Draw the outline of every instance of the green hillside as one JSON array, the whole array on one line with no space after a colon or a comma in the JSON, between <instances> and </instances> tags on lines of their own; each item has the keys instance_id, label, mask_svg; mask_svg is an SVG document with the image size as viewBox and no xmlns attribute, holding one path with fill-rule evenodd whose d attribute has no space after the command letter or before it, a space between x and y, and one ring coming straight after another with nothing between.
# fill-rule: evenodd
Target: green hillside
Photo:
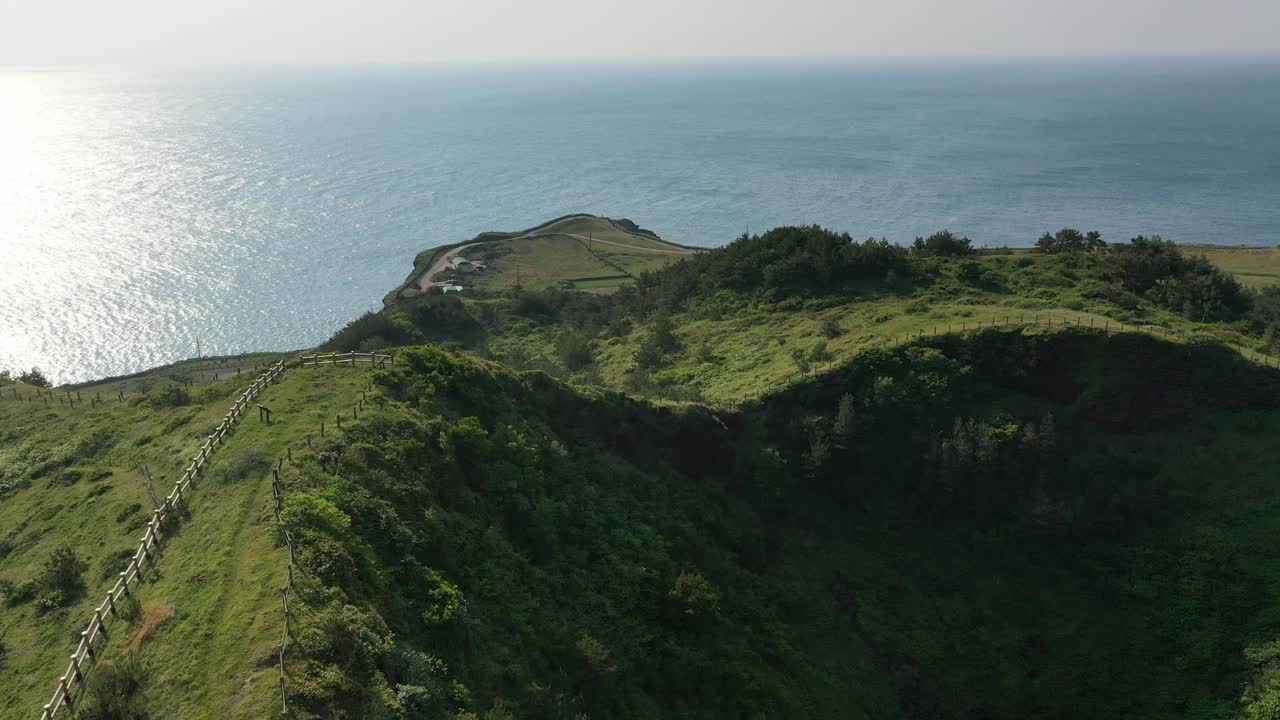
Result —
<instances>
[{"instance_id":1,"label":"green hillside","mask_svg":"<svg viewBox=\"0 0 1280 720\"><path fill-rule=\"evenodd\" d=\"M1235 280L1266 272L1264 255L1210 259L1149 237L1108 246L1080 232L1051 235L1042 252L975 251L967 240L940 232L908 249L814 227L784 227L695 254L624 221L572 215L524 232L479 235L494 257L465 293L440 293L428 271L460 246L424 253L384 310L355 319L324 345L339 352L395 348L394 366L289 367L256 401L273 411L270 424L251 413L216 451L179 521L164 528L157 561L113 625L73 709L75 718L258 718L282 713L295 718L1068 718L1263 718L1280 703L1280 570L1268 552L1279 525L1280 419L1280 290ZM276 355L191 361L137 375L49 391L0 375L0 717L34 717L51 695L88 620L131 556L154 505L142 466L162 497L247 385ZM627 271L609 295L559 287L595 261ZM297 549L283 688L279 652L286 625L281 592L290 575L285 526ZM280 468L284 509L275 515L272 466ZM521 288L505 281L520 256Z\"/></svg>"},{"instance_id":2,"label":"green hillside","mask_svg":"<svg viewBox=\"0 0 1280 720\"><path fill-rule=\"evenodd\" d=\"M102 390L103 403L89 406L98 388L81 390L82 401L71 408L34 399L36 390L26 385L6 385L0 405L0 643L0 716L34 716L49 699L82 630L133 554L154 506L139 467L145 463L154 477L155 493L162 498L253 375L185 387L135 381L124 398ZM318 423L350 408L368 378L368 370L310 369L288 373L259 400L275 411L270 426L250 416L214 456L182 523L174 529L159 554L156 573L137 591L139 616L109 638L113 655L135 643L140 644L146 675L145 704L153 717L261 718L277 707L276 669L268 663L281 635L280 591L287 563L270 522L270 463L318 429ZM79 581L55 598L44 581L49 558L60 548L70 548L82 564ZM157 629L149 624L166 617Z\"/></svg>"},{"instance_id":3,"label":"green hillside","mask_svg":"<svg viewBox=\"0 0 1280 720\"><path fill-rule=\"evenodd\" d=\"M1228 717L1237 711L1250 671L1241 647L1263 647L1280 631L1272 607L1280 578L1265 540L1280 528L1273 470L1280 454L1265 438L1280 429L1280 376L1212 346L1174 350L1153 338L1074 331L989 331L973 336L866 353L833 371L729 413L647 406L616 393L579 391L547 379L429 348L404 351L401 370L379 374L377 408L326 445L326 464L307 460L290 473L292 524L301 538L309 614L316 619L302 642L309 660L299 676L300 708L320 717L440 717L472 711L486 717L1143 717Z\"/></svg>"}]
</instances>

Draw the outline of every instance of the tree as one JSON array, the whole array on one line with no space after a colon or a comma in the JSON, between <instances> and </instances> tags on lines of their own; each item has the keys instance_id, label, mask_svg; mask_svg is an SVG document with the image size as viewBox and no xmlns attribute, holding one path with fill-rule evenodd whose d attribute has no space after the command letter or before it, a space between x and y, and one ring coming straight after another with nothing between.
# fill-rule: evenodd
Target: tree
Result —
<instances>
[{"instance_id":1,"label":"tree","mask_svg":"<svg viewBox=\"0 0 1280 720\"><path fill-rule=\"evenodd\" d=\"M1047 232L1038 239L1036 246L1040 252L1047 254L1090 252L1105 249L1106 245L1098 231L1091 231L1084 233L1072 228L1065 228L1053 234Z\"/></svg>"},{"instance_id":2,"label":"tree","mask_svg":"<svg viewBox=\"0 0 1280 720\"><path fill-rule=\"evenodd\" d=\"M593 352L589 341L580 333L572 329L566 329L560 333L557 339L557 351L562 362L571 370L579 370L591 364L594 360Z\"/></svg>"},{"instance_id":3,"label":"tree","mask_svg":"<svg viewBox=\"0 0 1280 720\"><path fill-rule=\"evenodd\" d=\"M843 334L843 329L834 317L828 317L823 320L821 328L824 335L829 338L836 338Z\"/></svg>"},{"instance_id":4,"label":"tree","mask_svg":"<svg viewBox=\"0 0 1280 720\"><path fill-rule=\"evenodd\" d=\"M948 230L943 230L925 238L917 237L912 248L913 253L920 256L959 257L971 255L975 253L970 240L966 237L960 237Z\"/></svg>"},{"instance_id":5,"label":"tree","mask_svg":"<svg viewBox=\"0 0 1280 720\"><path fill-rule=\"evenodd\" d=\"M857 422L855 400L852 394L844 393L838 403L837 412L832 431L832 435L837 447L844 448L848 440L852 438L855 431Z\"/></svg>"},{"instance_id":6,"label":"tree","mask_svg":"<svg viewBox=\"0 0 1280 720\"><path fill-rule=\"evenodd\" d=\"M678 345L678 339L674 334L672 321L668 313L660 311L656 314L653 325L653 341L665 352L669 352L674 350Z\"/></svg>"},{"instance_id":7,"label":"tree","mask_svg":"<svg viewBox=\"0 0 1280 720\"><path fill-rule=\"evenodd\" d=\"M18 376L18 381L35 387L48 388L52 385L43 372L36 367L32 367L30 370L22 372Z\"/></svg>"}]
</instances>

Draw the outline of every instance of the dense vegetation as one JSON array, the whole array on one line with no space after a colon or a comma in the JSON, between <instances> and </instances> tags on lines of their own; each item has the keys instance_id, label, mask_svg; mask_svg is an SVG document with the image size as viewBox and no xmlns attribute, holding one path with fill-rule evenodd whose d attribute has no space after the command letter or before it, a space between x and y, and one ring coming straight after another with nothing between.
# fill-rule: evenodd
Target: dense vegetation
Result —
<instances>
[{"instance_id":1,"label":"dense vegetation","mask_svg":"<svg viewBox=\"0 0 1280 720\"><path fill-rule=\"evenodd\" d=\"M1261 440L1279 428L1280 378L1213 346L1174 351L1150 338L1067 333L988 332L973 338L868 353L838 370L730 414L654 408L613 393L574 391L539 374L516 376L496 365L428 348L402 353L402 368L377 376L384 398L293 476L288 520L300 539L308 579L301 703L322 717L991 717L1224 717L1236 711L1250 676L1248 661L1271 662L1267 644L1279 631L1270 608L1280 575L1267 561L1266 538L1280 527L1280 499L1268 483L1278 448Z\"/></svg>"},{"instance_id":2,"label":"dense vegetation","mask_svg":"<svg viewBox=\"0 0 1280 720\"><path fill-rule=\"evenodd\" d=\"M349 367L292 372L264 398L276 414L273 423L245 422L215 458L184 523L167 529L164 555L95 668L78 717L260 717L278 712L276 667L285 566L281 529L271 522L271 458L287 454L285 519L301 553L287 684L293 717L480 719L589 717L1148 718L1271 718L1280 704L1280 571L1268 553L1280 523L1274 468L1280 463L1280 376L1215 340L1253 349L1280 347L1280 286L1248 291L1212 264L1156 237L1107 246L1098 235L1066 229L1042 238L1035 253L985 250L946 230L905 248L810 227L783 227L687 258L610 296L552 290L406 296L347 325L326 346L342 352L405 345L394 368L376 372L372 406L320 437L317 424L348 410L368 378ZM207 434L241 381L186 385L159 375L126 399L68 412L30 400L38 372L0 376L29 398L0 408L0 714L42 702L90 608L126 561L154 499L138 465L171 478ZM1054 318L1054 326L941 335L886 349L880 340L999 315ZM1176 329L1176 342L1087 330L1097 320Z\"/></svg>"},{"instance_id":3,"label":"dense vegetation","mask_svg":"<svg viewBox=\"0 0 1280 720\"><path fill-rule=\"evenodd\" d=\"M1232 275L1160 238L1138 237L1127 243L1107 245L1098 233L1064 229L1042 237L1034 253L976 249L969 239L944 231L917 240L909 250L881 240L854 241L850 236L813 226L779 228L687 257L607 296L554 290L475 293L465 302L454 296L426 295L361 318L334 336L328 346L343 351L434 341L469 349L518 369L535 369L578 383L624 387L636 394L682 400L737 402L754 397L765 387L860 352L880 341L992 316L1105 324L1150 325L1272 353L1280 350L1280 291L1273 286L1260 291L1243 288Z\"/></svg>"}]
</instances>

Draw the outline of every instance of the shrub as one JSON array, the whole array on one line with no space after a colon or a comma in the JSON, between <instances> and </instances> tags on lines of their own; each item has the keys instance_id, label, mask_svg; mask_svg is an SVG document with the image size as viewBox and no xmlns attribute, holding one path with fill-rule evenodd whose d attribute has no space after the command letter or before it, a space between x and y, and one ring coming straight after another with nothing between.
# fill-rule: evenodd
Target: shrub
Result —
<instances>
[{"instance_id":1,"label":"shrub","mask_svg":"<svg viewBox=\"0 0 1280 720\"><path fill-rule=\"evenodd\" d=\"M416 302L409 312L410 321L429 337L441 337L468 338L482 331L480 324L467 310L462 300L455 295L428 295ZM492 308L491 313L496 312L496 308Z\"/></svg>"},{"instance_id":2,"label":"shrub","mask_svg":"<svg viewBox=\"0 0 1280 720\"><path fill-rule=\"evenodd\" d=\"M141 505L138 503L132 503L119 512L116 517L116 522L121 523L137 513L141 510Z\"/></svg>"},{"instance_id":3,"label":"shrub","mask_svg":"<svg viewBox=\"0 0 1280 720\"><path fill-rule=\"evenodd\" d=\"M668 598L674 603L680 614L690 617L697 616L711 616L718 612L720 599L718 591L714 587L701 573L686 571L680 574L668 594Z\"/></svg>"},{"instance_id":4,"label":"shrub","mask_svg":"<svg viewBox=\"0 0 1280 720\"><path fill-rule=\"evenodd\" d=\"M674 351L678 346L679 342L677 338L674 334L673 325L669 314L660 311L655 317L653 324L652 338L664 352Z\"/></svg>"},{"instance_id":5,"label":"shrub","mask_svg":"<svg viewBox=\"0 0 1280 720\"><path fill-rule=\"evenodd\" d=\"M81 470L75 469L67 469L58 474L53 480L53 484L64 486L68 486L73 485L78 482L83 478L84 474Z\"/></svg>"},{"instance_id":6,"label":"shrub","mask_svg":"<svg viewBox=\"0 0 1280 720\"><path fill-rule=\"evenodd\" d=\"M358 351L362 342L377 337L388 343L393 344L405 339L407 335L404 329L385 314L367 311L363 316L351 321L336 333L324 344L323 349L341 352Z\"/></svg>"},{"instance_id":7,"label":"shrub","mask_svg":"<svg viewBox=\"0 0 1280 720\"><path fill-rule=\"evenodd\" d=\"M21 372L17 378L19 382L25 383L36 387L47 388L51 387L51 383L43 372L34 366L29 370Z\"/></svg>"},{"instance_id":8,"label":"shrub","mask_svg":"<svg viewBox=\"0 0 1280 720\"><path fill-rule=\"evenodd\" d=\"M839 323L834 317L829 316L823 320L821 327L822 333L829 338L836 338L843 334L844 330Z\"/></svg>"},{"instance_id":9,"label":"shrub","mask_svg":"<svg viewBox=\"0 0 1280 720\"><path fill-rule=\"evenodd\" d=\"M113 661L101 660L87 679L86 691L75 713L76 720L148 720L150 716L142 705L141 690L145 681L145 674L141 663L136 656L129 654L122 659Z\"/></svg>"},{"instance_id":10,"label":"shrub","mask_svg":"<svg viewBox=\"0 0 1280 720\"><path fill-rule=\"evenodd\" d=\"M950 257L962 257L976 253L968 237L960 237L948 230L943 230L925 238L917 237L913 245L912 252L919 256Z\"/></svg>"},{"instance_id":11,"label":"shrub","mask_svg":"<svg viewBox=\"0 0 1280 720\"><path fill-rule=\"evenodd\" d=\"M156 392L149 396L148 403L153 407L177 407L190 405L191 397L185 388L175 383L167 383Z\"/></svg>"},{"instance_id":12,"label":"shrub","mask_svg":"<svg viewBox=\"0 0 1280 720\"><path fill-rule=\"evenodd\" d=\"M228 456L224 452L222 462L215 463L209 473L208 478L218 483L227 482L236 482L265 472L271 466L271 461L268 455L259 448L245 448Z\"/></svg>"},{"instance_id":13,"label":"shrub","mask_svg":"<svg viewBox=\"0 0 1280 720\"><path fill-rule=\"evenodd\" d=\"M557 339L557 352L564 365L571 370L579 370L593 363L594 357L590 343L582 334L572 329L566 329L560 333Z\"/></svg>"},{"instance_id":14,"label":"shrub","mask_svg":"<svg viewBox=\"0 0 1280 720\"><path fill-rule=\"evenodd\" d=\"M635 355L634 360L636 367L643 370L657 367L661 365L665 360L666 353L661 343L653 335L649 335L642 343Z\"/></svg>"},{"instance_id":15,"label":"shrub","mask_svg":"<svg viewBox=\"0 0 1280 720\"><path fill-rule=\"evenodd\" d=\"M963 261L957 271L957 278L962 282L971 286L990 289L997 289L1002 285L1003 279L1000 273L975 261Z\"/></svg>"},{"instance_id":16,"label":"shrub","mask_svg":"<svg viewBox=\"0 0 1280 720\"><path fill-rule=\"evenodd\" d=\"M529 318L552 318L555 314L555 306L546 292L519 292L514 309L517 314Z\"/></svg>"},{"instance_id":17,"label":"shrub","mask_svg":"<svg viewBox=\"0 0 1280 720\"><path fill-rule=\"evenodd\" d=\"M69 604L80 597L84 589L83 574L87 568L86 564L70 546L64 545L54 550L46 560L36 580L37 587L40 592L40 604L45 609L53 609Z\"/></svg>"},{"instance_id":18,"label":"shrub","mask_svg":"<svg viewBox=\"0 0 1280 720\"><path fill-rule=\"evenodd\" d=\"M577 645L588 669L595 674L604 675L614 672L617 668L607 647L602 643L584 632L580 638Z\"/></svg>"},{"instance_id":19,"label":"shrub","mask_svg":"<svg viewBox=\"0 0 1280 720\"><path fill-rule=\"evenodd\" d=\"M12 581L6 580L0 580L0 594L4 595L5 603L8 607L14 607L22 603L30 601L36 596L37 590L37 586L35 580L28 580L15 585Z\"/></svg>"}]
</instances>

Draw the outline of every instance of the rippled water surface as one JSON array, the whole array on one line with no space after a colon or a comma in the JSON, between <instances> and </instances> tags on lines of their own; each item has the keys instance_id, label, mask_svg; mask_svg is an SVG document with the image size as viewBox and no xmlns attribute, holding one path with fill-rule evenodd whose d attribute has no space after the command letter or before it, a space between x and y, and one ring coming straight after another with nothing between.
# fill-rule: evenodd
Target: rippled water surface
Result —
<instances>
[{"instance_id":1,"label":"rippled water surface","mask_svg":"<svg viewBox=\"0 0 1280 720\"><path fill-rule=\"evenodd\" d=\"M807 221L901 241L946 226L983 244L1028 244L1043 230L1069 225L1101 229L1110 240L1152 231L1180 241L1275 244L1280 238L1280 65L1273 62L1163 62L657 66L503 68L246 70L171 72L0 72L0 369L40 365L61 382L132 371L194 354L197 338L208 353L297 348L318 342L404 279L416 251L490 229L519 229L569 211L631 218L673 240L702 245L722 243L744 229Z\"/></svg>"}]
</instances>

